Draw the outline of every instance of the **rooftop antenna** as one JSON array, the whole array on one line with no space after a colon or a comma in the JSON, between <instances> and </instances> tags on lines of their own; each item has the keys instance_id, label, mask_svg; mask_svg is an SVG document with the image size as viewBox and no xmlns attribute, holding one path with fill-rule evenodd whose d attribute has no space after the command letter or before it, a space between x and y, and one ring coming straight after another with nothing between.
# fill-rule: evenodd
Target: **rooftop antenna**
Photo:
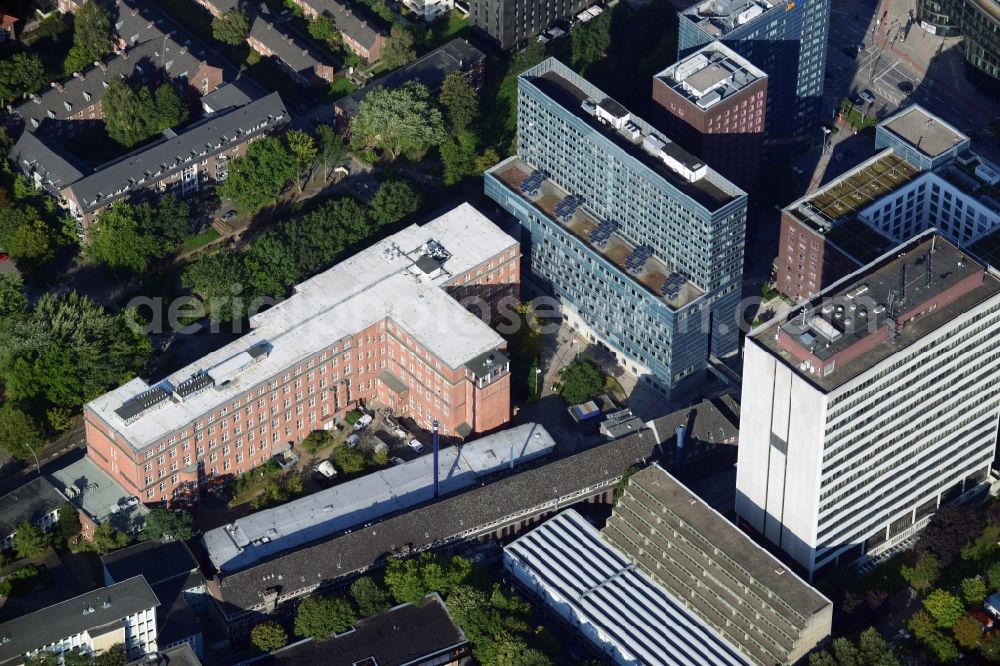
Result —
<instances>
[{"instance_id":1,"label":"rooftop antenna","mask_svg":"<svg viewBox=\"0 0 1000 666\"><path fill-rule=\"evenodd\" d=\"M925 287L930 288L931 286L933 275L932 261L934 252L933 238L932 240L932 245L926 256L925 269Z\"/></svg>"}]
</instances>

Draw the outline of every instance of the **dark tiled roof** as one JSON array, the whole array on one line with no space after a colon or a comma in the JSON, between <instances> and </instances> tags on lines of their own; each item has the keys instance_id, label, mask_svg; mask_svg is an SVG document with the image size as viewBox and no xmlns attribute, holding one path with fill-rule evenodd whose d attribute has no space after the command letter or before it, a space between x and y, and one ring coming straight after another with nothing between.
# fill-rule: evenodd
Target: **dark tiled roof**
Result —
<instances>
[{"instance_id":1,"label":"dark tiled roof","mask_svg":"<svg viewBox=\"0 0 1000 666\"><path fill-rule=\"evenodd\" d=\"M321 67L325 64L308 48L306 44L289 34L276 22L274 17L263 6L260 12L252 20L248 36L259 42L294 71L305 77L310 76L317 67Z\"/></svg>"},{"instance_id":2,"label":"dark tiled roof","mask_svg":"<svg viewBox=\"0 0 1000 666\"><path fill-rule=\"evenodd\" d=\"M454 39L416 60L405 67L373 81L361 89L340 99L335 103L342 113L350 117L355 115L361 101L373 90L380 88L395 89L410 81L416 81L424 84L431 90L437 90L450 72L468 70L472 65L485 59L485 55L463 39Z\"/></svg>"},{"instance_id":3,"label":"dark tiled roof","mask_svg":"<svg viewBox=\"0 0 1000 666\"><path fill-rule=\"evenodd\" d=\"M255 664L310 664L314 666L352 666L370 657L379 666L398 666L456 649L467 643L463 632L455 625L439 597L435 593L416 605L406 604L398 606L382 614L359 621L353 630L344 635L319 642L312 642L282 650Z\"/></svg>"},{"instance_id":4,"label":"dark tiled roof","mask_svg":"<svg viewBox=\"0 0 1000 666\"><path fill-rule=\"evenodd\" d=\"M130 615L159 605L156 596L141 576L93 591L20 617L0 625L0 663L52 642L91 629L111 625Z\"/></svg>"},{"instance_id":5,"label":"dark tiled roof","mask_svg":"<svg viewBox=\"0 0 1000 666\"><path fill-rule=\"evenodd\" d=\"M185 81L196 75L203 64L203 60L169 37L164 36L132 47L108 57L101 66L94 66L87 69L80 75L55 84L46 91L32 96L14 107L14 111L24 119L27 129L34 130L48 119L63 120L100 101L107 83L116 77L132 78L136 75L148 76L161 70L174 81Z\"/></svg>"},{"instance_id":6,"label":"dark tiled roof","mask_svg":"<svg viewBox=\"0 0 1000 666\"><path fill-rule=\"evenodd\" d=\"M147 181L154 182L182 169L193 161L199 161L220 153L253 137L267 132L288 121L289 115L279 95L275 92L242 107L212 116L170 138L134 152L73 183L70 188L75 195L83 212L89 212L108 204L133 190L144 187Z\"/></svg>"},{"instance_id":7,"label":"dark tiled roof","mask_svg":"<svg viewBox=\"0 0 1000 666\"><path fill-rule=\"evenodd\" d=\"M160 603L157 612L159 632L158 640L162 645L183 640L201 633L202 629L200 622L188 604L183 594L185 590L206 585L204 577L200 572L190 573L186 578L175 578L152 587L153 591Z\"/></svg>"},{"instance_id":8,"label":"dark tiled roof","mask_svg":"<svg viewBox=\"0 0 1000 666\"><path fill-rule=\"evenodd\" d=\"M347 3L339 0L305 0L307 4L322 13L328 13L333 17L338 29L347 36L370 49L374 46L380 35L385 36L384 31L377 27L355 9L351 8Z\"/></svg>"},{"instance_id":9,"label":"dark tiled roof","mask_svg":"<svg viewBox=\"0 0 1000 666\"><path fill-rule=\"evenodd\" d=\"M279 588L282 596L291 596L299 590L334 581L382 563L383 558L409 545L417 550L463 538L468 533L478 533L481 526L490 525L518 515L552 501L619 477L630 466L651 456L656 443L651 432L647 430L495 481L461 494L432 503L373 525L287 554L240 572L222 577L217 581L222 610L231 616L262 602L262 593L269 588Z\"/></svg>"},{"instance_id":10,"label":"dark tiled roof","mask_svg":"<svg viewBox=\"0 0 1000 666\"><path fill-rule=\"evenodd\" d=\"M662 442L674 439L677 425L685 425L687 438L709 443L735 443L739 429L739 405L728 395L712 400L704 400L696 405L671 413L653 421L653 425Z\"/></svg>"},{"instance_id":11,"label":"dark tiled roof","mask_svg":"<svg viewBox=\"0 0 1000 666\"><path fill-rule=\"evenodd\" d=\"M28 482L15 490L0 498L0 539L5 538L15 532L19 524L25 521L34 522L55 511L68 500L46 479L41 477Z\"/></svg>"},{"instance_id":12,"label":"dark tiled roof","mask_svg":"<svg viewBox=\"0 0 1000 666\"><path fill-rule=\"evenodd\" d=\"M160 37L169 32L168 24L163 17L151 15L148 7L142 2L117 0L110 8L110 12L113 26L119 38L128 45L136 45Z\"/></svg>"},{"instance_id":13,"label":"dark tiled roof","mask_svg":"<svg viewBox=\"0 0 1000 666\"><path fill-rule=\"evenodd\" d=\"M172 541L164 543L156 541L147 541L111 553L101 558L104 568L113 581L122 581L141 574L153 588L161 583L181 576L186 577L193 571L198 570L198 564L192 553L182 541Z\"/></svg>"},{"instance_id":14,"label":"dark tiled roof","mask_svg":"<svg viewBox=\"0 0 1000 666\"><path fill-rule=\"evenodd\" d=\"M155 656L145 656L139 659L129 663L129 666L202 666L202 662L194 652L190 645L186 643L159 651Z\"/></svg>"},{"instance_id":15,"label":"dark tiled roof","mask_svg":"<svg viewBox=\"0 0 1000 666\"><path fill-rule=\"evenodd\" d=\"M201 100L203 106L215 113L231 108L245 105L252 101L254 94L243 86L239 80L234 82L224 85L202 97Z\"/></svg>"},{"instance_id":16,"label":"dark tiled roof","mask_svg":"<svg viewBox=\"0 0 1000 666\"><path fill-rule=\"evenodd\" d=\"M63 150L56 143L48 144L29 131L24 130L11 151L10 157L25 173L34 173L39 175L42 185L54 194L58 194L61 189L83 177L91 169L79 163L77 159Z\"/></svg>"}]
</instances>

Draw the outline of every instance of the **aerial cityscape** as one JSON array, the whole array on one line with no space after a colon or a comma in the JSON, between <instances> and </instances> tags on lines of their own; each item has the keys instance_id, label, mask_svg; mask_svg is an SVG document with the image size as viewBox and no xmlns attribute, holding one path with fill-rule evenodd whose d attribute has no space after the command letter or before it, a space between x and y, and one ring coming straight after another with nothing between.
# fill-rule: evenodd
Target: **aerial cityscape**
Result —
<instances>
[{"instance_id":1,"label":"aerial cityscape","mask_svg":"<svg viewBox=\"0 0 1000 666\"><path fill-rule=\"evenodd\" d=\"M573 666L893 666L1000 663L1000 0L0 0L0 666Z\"/></svg>"}]
</instances>

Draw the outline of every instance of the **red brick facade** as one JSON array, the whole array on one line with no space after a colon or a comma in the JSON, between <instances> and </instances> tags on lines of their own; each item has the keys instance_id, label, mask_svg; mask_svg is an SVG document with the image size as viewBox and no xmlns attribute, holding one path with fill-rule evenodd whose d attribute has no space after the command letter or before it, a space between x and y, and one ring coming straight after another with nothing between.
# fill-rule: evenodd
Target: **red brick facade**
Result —
<instances>
[{"instance_id":1,"label":"red brick facade","mask_svg":"<svg viewBox=\"0 0 1000 666\"><path fill-rule=\"evenodd\" d=\"M781 213L781 225L779 243L779 254L776 260L776 274L775 289L796 302L818 293L837 280L860 267L856 261L828 242L823 235L792 218L786 210Z\"/></svg>"},{"instance_id":2,"label":"red brick facade","mask_svg":"<svg viewBox=\"0 0 1000 666\"><path fill-rule=\"evenodd\" d=\"M480 433L503 426L510 418L510 371L504 355L497 354L497 366L476 376L464 366L453 370L387 317L357 332L348 341L338 341L248 389L246 393L217 406L183 428L169 433L141 451L137 451L88 406L84 413L89 457L127 490L147 503L170 501L218 476L236 476L266 462L277 452L298 444L311 432L329 428L348 411L360 405L384 404L427 430L437 418L442 436L461 436L465 429ZM454 277L447 284L448 291L476 313L480 297L494 313L504 300L519 297L519 251L516 243L475 268Z\"/></svg>"}]
</instances>

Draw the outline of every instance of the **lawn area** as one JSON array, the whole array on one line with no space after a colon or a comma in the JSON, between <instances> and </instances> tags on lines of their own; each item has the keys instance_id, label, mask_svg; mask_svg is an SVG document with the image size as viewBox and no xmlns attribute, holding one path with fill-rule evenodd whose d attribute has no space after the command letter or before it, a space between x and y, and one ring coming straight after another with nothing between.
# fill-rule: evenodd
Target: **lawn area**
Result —
<instances>
[{"instance_id":1,"label":"lawn area","mask_svg":"<svg viewBox=\"0 0 1000 666\"><path fill-rule=\"evenodd\" d=\"M846 119L848 123L860 131L877 125L879 121L877 117L863 115L848 99L843 99L840 105L840 111Z\"/></svg>"},{"instance_id":2,"label":"lawn area","mask_svg":"<svg viewBox=\"0 0 1000 666\"><path fill-rule=\"evenodd\" d=\"M457 36L462 31L469 26L469 19L461 14L458 10L453 10L444 17L434 22L429 28L426 36L425 45L430 49L436 48Z\"/></svg>"},{"instance_id":3,"label":"lawn area","mask_svg":"<svg viewBox=\"0 0 1000 666\"><path fill-rule=\"evenodd\" d=\"M221 236L213 227L209 229L190 238L181 245L179 252L183 254L203 247Z\"/></svg>"},{"instance_id":4,"label":"lawn area","mask_svg":"<svg viewBox=\"0 0 1000 666\"><path fill-rule=\"evenodd\" d=\"M327 101L332 102L357 90L359 88L345 77L339 77L328 87L326 97Z\"/></svg>"}]
</instances>

